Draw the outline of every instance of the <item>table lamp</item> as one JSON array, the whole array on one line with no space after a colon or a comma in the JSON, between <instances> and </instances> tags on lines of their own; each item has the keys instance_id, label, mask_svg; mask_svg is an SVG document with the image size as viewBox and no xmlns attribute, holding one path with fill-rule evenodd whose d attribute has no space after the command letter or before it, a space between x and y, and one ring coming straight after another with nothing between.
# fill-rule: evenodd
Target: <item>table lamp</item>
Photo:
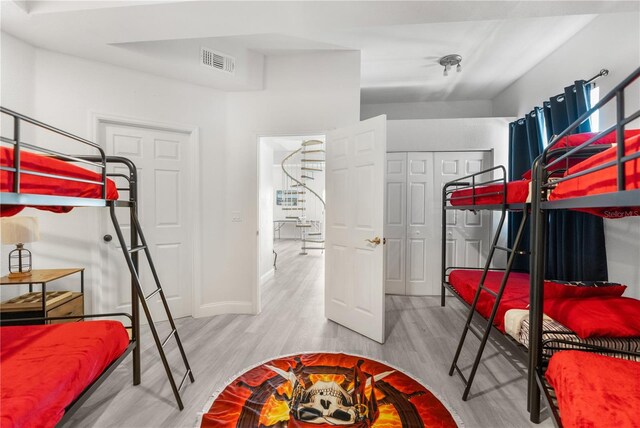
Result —
<instances>
[{"instance_id":1,"label":"table lamp","mask_svg":"<svg viewBox=\"0 0 640 428\"><path fill-rule=\"evenodd\" d=\"M31 276L32 264L31 252L24 248L24 244L37 241L39 238L38 218L34 217L8 217L1 219L1 240L3 244L15 244L16 248L9 253L9 278L16 278Z\"/></svg>"}]
</instances>

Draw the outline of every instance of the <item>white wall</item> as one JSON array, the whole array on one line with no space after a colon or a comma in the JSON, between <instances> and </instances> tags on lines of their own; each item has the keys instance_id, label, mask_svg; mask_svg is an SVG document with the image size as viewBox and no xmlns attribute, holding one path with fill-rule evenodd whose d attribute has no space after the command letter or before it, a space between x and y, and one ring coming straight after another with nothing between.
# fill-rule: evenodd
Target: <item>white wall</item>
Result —
<instances>
[{"instance_id":1,"label":"white wall","mask_svg":"<svg viewBox=\"0 0 640 428\"><path fill-rule=\"evenodd\" d=\"M198 156L201 160L202 195L192 194L191 201L202 200L202 217L215 226L203 238L204 245L219 248L218 252L209 253L210 259L202 262L208 271L218 269L219 253L224 252L224 241L218 247L214 243L224 225L218 208L218 200L227 196L224 178L226 173L224 130L225 126L225 94L215 90L56 53L34 48L2 33L2 104L55 126L92 140L94 133L89 112L95 112L173 124L188 124L199 128L201 152ZM94 290L113 285L101 283L102 262L100 252L107 210L95 208L78 208L68 214L60 215L34 210L25 210L25 214L38 215L41 225L41 241L33 244L34 268L82 266L87 268L87 305L90 310ZM24 103L20 92L11 90L17 82L24 80L26 76L32 76L22 86L33 88L34 100L31 107ZM195 286L215 290L216 284L205 274L202 282ZM24 64L24 58L34 57L32 74ZM5 72L5 67L13 72Z\"/></svg>"},{"instance_id":2,"label":"white wall","mask_svg":"<svg viewBox=\"0 0 640 428\"><path fill-rule=\"evenodd\" d=\"M272 147L267 144L260 143L259 151L259 225L259 268L260 282L263 283L274 273L273 264L273 229L274 207L274 186L273 171L274 155L274 151Z\"/></svg>"},{"instance_id":3,"label":"white wall","mask_svg":"<svg viewBox=\"0 0 640 428\"><path fill-rule=\"evenodd\" d=\"M282 135L313 135L322 134L327 130L359 121L360 89L360 52L337 52L269 57L265 64L265 90L258 92L228 94L228 99L226 176L224 180L228 194L234 196L218 208L226 219L220 240L226 244L221 260L221 268L211 274L218 287L214 293L208 292L203 296L204 302L226 301L225 306L213 304L209 307L210 314L222 309L249 312L256 312L259 308L256 231L258 227L257 186L257 141L259 136ZM243 221L239 223L230 223L230 214L233 210L241 212ZM211 249L205 248L203 257L208 260ZM209 225L205 223L205 235Z\"/></svg>"},{"instance_id":4,"label":"white wall","mask_svg":"<svg viewBox=\"0 0 640 428\"><path fill-rule=\"evenodd\" d=\"M467 118L490 117L493 115L493 105L491 100L464 100L462 101L445 101L423 102L391 103L369 104L363 104L361 107L361 119L363 120L383 114L387 115L388 120L417 119L460 118Z\"/></svg>"},{"instance_id":5,"label":"white wall","mask_svg":"<svg viewBox=\"0 0 640 428\"><path fill-rule=\"evenodd\" d=\"M605 94L640 65L640 17L638 13L600 15L575 36L494 99L494 113L500 115L521 116L543 101L543 97L547 98L561 92L563 87L572 84L574 80L590 78L603 68L607 68L611 74L598 80L601 95ZM640 297L640 221L640 217L631 217L625 219L605 220L605 229L610 280L630 285L626 295ZM626 95L626 112L632 112L640 107L640 93L637 82ZM615 111L612 105L602 111L600 128L603 129L615 122Z\"/></svg>"},{"instance_id":6,"label":"white wall","mask_svg":"<svg viewBox=\"0 0 640 428\"><path fill-rule=\"evenodd\" d=\"M508 158L508 124L514 118L502 117L492 118L454 119L400 120L389 120L387 126L387 151L391 152L396 151L457 151L480 150L494 150L494 165L506 165Z\"/></svg>"},{"instance_id":7,"label":"white wall","mask_svg":"<svg viewBox=\"0 0 640 428\"><path fill-rule=\"evenodd\" d=\"M312 134L356 122L359 118L360 57L358 52L326 53L269 58L265 63L265 89L257 92L225 93L207 88L31 47L2 33L2 104L91 140L94 132L90 119L91 112L176 124L198 126L200 138L200 171L201 195L192 194L192 201L201 203L201 271L196 273L195 294L200 296L194 312L202 316L228 312L254 312L258 310L257 267L258 247L256 233L258 226L257 140L259 135ZM100 283L100 256L105 210L84 208L65 215L58 215L32 210L41 220L42 240L34 245L34 268L41 268L79 265L87 267L87 303L91 302L93 289L110 286ZM242 222L230 222L233 211L241 212ZM31 98L29 87L33 88L33 103L24 100ZM12 90L18 83L25 91Z\"/></svg>"}]
</instances>

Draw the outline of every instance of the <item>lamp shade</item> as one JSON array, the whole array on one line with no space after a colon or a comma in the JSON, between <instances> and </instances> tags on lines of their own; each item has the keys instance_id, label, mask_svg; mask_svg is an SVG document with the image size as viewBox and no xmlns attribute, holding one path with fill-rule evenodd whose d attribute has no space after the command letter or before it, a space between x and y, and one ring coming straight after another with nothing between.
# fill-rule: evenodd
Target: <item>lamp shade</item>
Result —
<instances>
[{"instance_id":1,"label":"lamp shade","mask_svg":"<svg viewBox=\"0 0 640 428\"><path fill-rule=\"evenodd\" d=\"M36 241L39 239L39 234L38 219L35 217L28 217L23 216L19 217L8 217L0 219L1 223L1 239L3 244L11 244L28 243Z\"/></svg>"}]
</instances>

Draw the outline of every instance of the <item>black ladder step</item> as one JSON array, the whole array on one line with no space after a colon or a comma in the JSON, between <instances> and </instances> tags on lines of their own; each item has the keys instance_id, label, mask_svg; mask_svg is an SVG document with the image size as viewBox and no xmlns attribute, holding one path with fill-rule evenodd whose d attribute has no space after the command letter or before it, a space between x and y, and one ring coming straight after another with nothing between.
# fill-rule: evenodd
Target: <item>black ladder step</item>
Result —
<instances>
[{"instance_id":1,"label":"black ladder step","mask_svg":"<svg viewBox=\"0 0 640 428\"><path fill-rule=\"evenodd\" d=\"M180 391L190 373L191 373L191 369L189 367L186 372L181 381L177 389Z\"/></svg>"},{"instance_id":2,"label":"black ladder step","mask_svg":"<svg viewBox=\"0 0 640 428\"><path fill-rule=\"evenodd\" d=\"M135 253L142 250L146 249L148 247L145 245L141 245L129 249L127 250L131 255L131 253Z\"/></svg>"},{"instance_id":3,"label":"black ladder step","mask_svg":"<svg viewBox=\"0 0 640 428\"><path fill-rule=\"evenodd\" d=\"M302 159L302 162L309 163L322 163L326 161L322 159L321 159Z\"/></svg>"},{"instance_id":4,"label":"black ladder step","mask_svg":"<svg viewBox=\"0 0 640 428\"><path fill-rule=\"evenodd\" d=\"M174 328L164 340L161 345L162 348L164 348L168 342L175 334L177 332L175 328Z\"/></svg>"},{"instance_id":5,"label":"black ladder step","mask_svg":"<svg viewBox=\"0 0 640 428\"><path fill-rule=\"evenodd\" d=\"M322 247L308 247L304 246L303 248L302 246L302 250L323 250L326 248Z\"/></svg>"},{"instance_id":6,"label":"black ladder step","mask_svg":"<svg viewBox=\"0 0 640 428\"><path fill-rule=\"evenodd\" d=\"M508 252L509 253L513 252L515 251L511 248L499 246L495 246L495 250L496 249ZM527 255L531 253L528 251L522 250L518 250L514 253L521 255Z\"/></svg>"},{"instance_id":7,"label":"black ladder step","mask_svg":"<svg viewBox=\"0 0 640 428\"><path fill-rule=\"evenodd\" d=\"M310 232L308 233L307 234L307 235L312 236L320 236L323 234L320 232Z\"/></svg>"},{"instance_id":8,"label":"black ladder step","mask_svg":"<svg viewBox=\"0 0 640 428\"><path fill-rule=\"evenodd\" d=\"M496 298L497 298L497 293L492 290L491 290L487 288L483 286L480 287L481 289Z\"/></svg>"},{"instance_id":9,"label":"black ladder step","mask_svg":"<svg viewBox=\"0 0 640 428\"><path fill-rule=\"evenodd\" d=\"M296 227L307 228L313 226L310 224L296 224Z\"/></svg>"},{"instance_id":10,"label":"black ladder step","mask_svg":"<svg viewBox=\"0 0 640 428\"><path fill-rule=\"evenodd\" d=\"M326 242L324 240L314 239L303 239L302 242L317 243L322 243Z\"/></svg>"},{"instance_id":11,"label":"black ladder step","mask_svg":"<svg viewBox=\"0 0 640 428\"><path fill-rule=\"evenodd\" d=\"M309 176L305 175L301 175L301 178L307 179L314 180L314 177Z\"/></svg>"},{"instance_id":12,"label":"black ladder step","mask_svg":"<svg viewBox=\"0 0 640 428\"><path fill-rule=\"evenodd\" d=\"M287 216L284 218L289 219L294 219L298 220L301 218L297 216Z\"/></svg>"},{"instance_id":13,"label":"black ladder step","mask_svg":"<svg viewBox=\"0 0 640 428\"><path fill-rule=\"evenodd\" d=\"M472 325L468 325L467 328L468 332L469 331L480 340L482 340L483 336L483 334Z\"/></svg>"},{"instance_id":14,"label":"black ladder step","mask_svg":"<svg viewBox=\"0 0 640 428\"><path fill-rule=\"evenodd\" d=\"M455 370L462 379L465 385L468 385L468 381L466 377L461 370L457 365L454 365Z\"/></svg>"},{"instance_id":15,"label":"black ladder step","mask_svg":"<svg viewBox=\"0 0 640 428\"><path fill-rule=\"evenodd\" d=\"M145 301L149 301L152 297L159 293L162 289L163 288L158 287L158 288L145 297Z\"/></svg>"},{"instance_id":16,"label":"black ladder step","mask_svg":"<svg viewBox=\"0 0 640 428\"><path fill-rule=\"evenodd\" d=\"M299 210L304 210L307 208L294 208L284 207L286 208L282 208L282 210L292 211Z\"/></svg>"},{"instance_id":17,"label":"black ladder step","mask_svg":"<svg viewBox=\"0 0 640 428\"><path fill-rule=\"evenodd\" d=\"M318 168L305 167L301 167L301 170L312 171L319 171L319 172L323 171L322 169Z\"/></svg>"},{"instance_id":18,"label":"black ladder step","mask_svg":"<svg viewBox=\"0 0 640 428\"><path fill-rule=\"evenodd\" d=\"M319 149L315 150L305 150L301 152L302 154L319 153L323 153L326 151L324 150Z\"/></svg>"}]
</instances>

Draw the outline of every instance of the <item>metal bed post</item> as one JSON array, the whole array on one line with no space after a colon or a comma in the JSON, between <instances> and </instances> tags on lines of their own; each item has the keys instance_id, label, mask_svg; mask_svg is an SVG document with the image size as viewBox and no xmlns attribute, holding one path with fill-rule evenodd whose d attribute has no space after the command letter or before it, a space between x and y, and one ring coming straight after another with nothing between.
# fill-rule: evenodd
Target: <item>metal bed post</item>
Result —
<instances>
[{"instance_id":1,"label":"metal bed post","mask_svg":"<svg viewBox=\"0 0 640 428\"><path fill-rule=\"evenodd\" d=\"M446 207L447 199L446 201L447 189L448 188L445 184L442 191L442 210L441 217L442 215L441 226L441 306L444 307L445 305L446 289L445 285L446 277L446 212Z\"/></svg>"},{"instance_id":2,"label":"metal bed post","mask_svg":"<svg viewBox=\"0 0 640 428\"><path fill-rule=\"evenodd\" d=\"M20 123L20 119L14 116L14 138L15 142L14 151L14 170L15 168L13 188L15 194L20 192L20 176L21 178L20 169L20 149L21 151L20 142L21 134Z\"/></svg>"},{"instance_id":3,"label":"metal bed post","mask_svg":"<svg viewBox=\"0 0 640 428\"><path fill-rule=\"evenodd\" d=\"M140 334L140 322L139 297L133 272L131 272L131 300L132 304L131 308L132 318L132 338L136 341L137 345L133 352L133 384L137 385L141 383L141 357ZM137 172L136 168L129 165L129 186L130 192L129 197L131 202L130 211L130 237L131 247L134 248L138 246L138 236L133 224L138 209L137 176ZM139 260L138 253L135 252L131 254L133 264L136 272L139 272Z\"/></svg>"},{"instance_id":4,"label":"metal bed post","mask_svg":"<svg viewBox=\"0 0 640 428\"><path fill-rule=\"evenodd\" d=\"M540 164L543 154L533 162L532 189L531 228L530 232L531 238L530 276L530 320L528 386L528 406L530 413L530 420L535 423L540 423L540 390L537 383L537 374L542 358L542 314L543 290L542 283L545 271L545 256L546 240L547 212L540 209L540 201L542 197L542 191L541 186L543 178L543 169Z\"/></svg>"},{"instance_id":5,"label":"metal bed post","mask_svg":"<svg viewBox=\"0 0 640 428\"><path fill-rule=\"evenodd\" d=\"M616 91L616 128L617 158L617 185L618 191L624 191L626 187L625 180L625 165L621 163L621 159L625 157L624 130L624 93L623 88Z\"/></svg>"}]
</instances>

